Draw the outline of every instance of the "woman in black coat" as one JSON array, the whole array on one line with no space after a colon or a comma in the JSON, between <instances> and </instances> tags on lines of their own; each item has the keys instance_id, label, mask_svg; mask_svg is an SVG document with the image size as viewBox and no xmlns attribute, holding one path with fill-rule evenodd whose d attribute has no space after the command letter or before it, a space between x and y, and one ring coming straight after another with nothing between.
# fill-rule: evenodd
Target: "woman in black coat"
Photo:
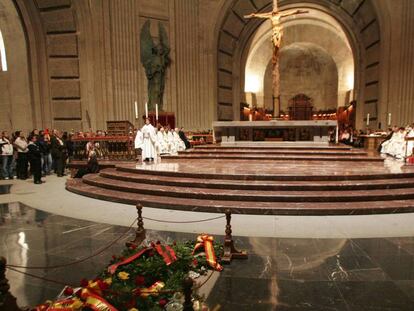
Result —
<instances>
[{"instance_id":1,"label":"woman in black coat","mask_svg":"<svg viewBox=\"0 0 414 311\"><path fill-rule=\"evenodd\" d=\"M39 144L37 142L37 137L38 136L34 135L29 138L28 151L28 156L30 164L30 168L34 179L34 183L36 184L40 184L42 183L41 178L42 174L41 169L41 160L42 156Z\"/></svg>"}]
</instances>

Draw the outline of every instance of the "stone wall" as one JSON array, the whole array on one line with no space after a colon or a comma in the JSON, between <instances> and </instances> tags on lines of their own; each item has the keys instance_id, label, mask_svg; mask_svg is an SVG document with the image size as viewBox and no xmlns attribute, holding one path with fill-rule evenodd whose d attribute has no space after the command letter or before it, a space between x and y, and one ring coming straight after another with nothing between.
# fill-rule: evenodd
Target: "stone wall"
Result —
<instances>
[{"instance_id":1,"label":"stone wall","mask_svg":"<svg viewBox=\"0 0 414 311\"><path fill-rule=\"evenodd\" d=\"M2 33L6 50L6 55L8 71L0 71L0 131L6 129L10 131L11 129L18 130L20 129L26 131L33 128L33 114L30 88L29 69L26 40L23 28L12 0L2 0L0 3L0 29Z\"/></svg>"},{"instance_id":2,"label":"stone wall","mask_svg":"<svg viewBox=\"0 0 414 311\"><path fill-rule=\"evenodd\" d=\"M154 25L160 21L165 25L170 40L172 63L168 73L165 98L166 109L176 114L178 124L190 129L210 129L213 119L228 120L237 119L243 84L242 69L242 55L249 38L260 25L259 21L245 21L242 16L251 12L269 10L272 0L160 0L148 1L126 0L0 0L1 4L13 1L22 20L19 38L25 35L26 42L14 48L20 85L18 91L6 82L4 72L0 78L0 87L6 94L0 102L0 109L11 111L13 127L54 127L69 129L105 128L105 121L127 119L134 122L133 102L137 100L142 114L146 95L146 84L143 70L139 60L139 34L141 25L150 18ZM362 128L366 114L370 113L371 121L384 123L388 112L393 114L393 123L409 122L414 116L412 79L413 75L412 42L414 27L413 17L414 3L410 0L352 0L347 1L327 0L307 0L307 6L327 12L341 22L351 42L356 61L356 97L358 101L358 125ZM280 0L280 6L285 8L295 6L299 0ZM2 113L0 119L1 127L7 127L11 120Z\"/></svg>"}]
</instances>

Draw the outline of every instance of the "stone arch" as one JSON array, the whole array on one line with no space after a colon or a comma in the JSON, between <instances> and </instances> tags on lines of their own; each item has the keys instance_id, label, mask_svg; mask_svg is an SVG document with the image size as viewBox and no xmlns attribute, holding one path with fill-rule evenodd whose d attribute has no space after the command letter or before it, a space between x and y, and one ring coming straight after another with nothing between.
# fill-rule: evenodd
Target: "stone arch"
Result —
<instances>
[{"instance_id":1,"label":"stone arch","mask_svg":"<svg viewBox=\"0 0 414 311\"><path fill-rule=\"evenodd\" d=\"M372 0L336 1L308 0L304 1L290 0L280 0L279 5L281 9L301 7L318 9L334 17L342 26L349 39L357 63L355 85L357 102L364 108L357 111L357 123L361 125L364 113L369 113L376 120L379 97L379 90L381 38L379 24L376 12L372 4ZM251 12L271 10L272 0L253 0L249 1L239 0L234 0L228 8L222 20L219 21L219 32L217 42L217 119L222 120L237 119L239 114L239 105L241 97L242 79L241 67L243 51L250 38L262 22L257 20L245 21L242 16Z\"/></svg>"},{"instance_id":2,"label":"stone arch","mask_svg":"<svg viewBox=\"0 0 414 311\"><path fill-rule=\"evenodd\" d=\"M0 29L2 32L7 60L7 71L0 71L0 91L2 95L0 101L0 129L6 130L20 129L26 132L33 127L34 113L32 103L32 95L30 85L29 72L28 45L23 25L19 14L12 0L0 0L0 7L1 14L0 19Z\"/></svg>"},{"instance_id":3,"label":"stone arch","mask_svg":"<svg viewBox=\"0 0 414 311\"><path fill-rule=\"evenodd\" d=\"M82 118L78 42L78 32L72 0L36 0L32 1L18 0L13 0L17 7L26 31L30 60L31 82L33 96L34 116L34 126L38 128L53 127L65 130L82 129Z\"/></svg>"}]
</instances>

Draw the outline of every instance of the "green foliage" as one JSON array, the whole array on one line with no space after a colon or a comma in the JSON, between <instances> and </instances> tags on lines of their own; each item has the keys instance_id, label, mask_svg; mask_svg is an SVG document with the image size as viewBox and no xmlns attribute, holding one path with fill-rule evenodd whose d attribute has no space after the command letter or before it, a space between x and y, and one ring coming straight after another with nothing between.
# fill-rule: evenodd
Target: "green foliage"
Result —
<instances>
[{"instance_id":1,"label":"green foliage","mask_svg":"<svg viewBox=\"0 0 414 311\"><path fill-rule=\"evenodd\" d=\"M169 301L174 293L174 291L182 291L182 286L183 280L187 277L189 272L193 271L202 275L208 271L209 267L205 256L201 254L192 255L195 244L194 242L187 242L183 243L174 243L171 247L176 254L177 260L169 265L166 264L161 256L153 248L134 261L128 264L118 267L116 271L113 275L109 274L106 270L98 277L103 280L112 279L112 282L108 289L104 291L104 298L115 307L119 310L127 310L134 307L141 311L144 310L162 310L163 308L159 306L159 302L163 300ZM140 296L140 292L160 281L166 285L162 290L167 292L162 292L157 295L151 295L144 297ZM142 247L135 249L129 248L124 250L121 256L114 258L110 264L120 262L142 250ZM219 259L223 251L221 245L214 245L216 255ZM123 280L119 276L119 272L124 272L128 273L128 279Z\"/></svg>"}]
</instances>

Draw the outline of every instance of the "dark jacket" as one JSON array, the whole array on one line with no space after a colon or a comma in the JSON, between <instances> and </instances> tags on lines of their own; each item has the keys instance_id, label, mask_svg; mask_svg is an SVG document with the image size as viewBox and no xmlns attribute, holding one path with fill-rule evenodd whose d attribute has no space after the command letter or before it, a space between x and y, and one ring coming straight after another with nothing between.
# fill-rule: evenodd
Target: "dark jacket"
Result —
<instances>
[{"instance_id":1,"label":"dark jacket","mask_svg":"<svg viewBox=\"0 0 414 311\"><path fill-rule=\"evenodd\" d=\"M59 140L58 139L54 136L52 136L51 139L51 153L54 158L62 158L64 157L65 149L65 144L63 140L61 138L60 141L61 140L63 144L60 144Z\"/></svg>"},{"instance_id":2,"label":"dark jacket","mask_svg":"<svg viewBox=\"0 0 414 311\"><path fill-rule=\"evenodd\" d=\"M28 145L28 155L29 161L33 161L38 160L40 161L41 157L41 152L39 144L31 142Z\"/></svg>"}]
</instances>

